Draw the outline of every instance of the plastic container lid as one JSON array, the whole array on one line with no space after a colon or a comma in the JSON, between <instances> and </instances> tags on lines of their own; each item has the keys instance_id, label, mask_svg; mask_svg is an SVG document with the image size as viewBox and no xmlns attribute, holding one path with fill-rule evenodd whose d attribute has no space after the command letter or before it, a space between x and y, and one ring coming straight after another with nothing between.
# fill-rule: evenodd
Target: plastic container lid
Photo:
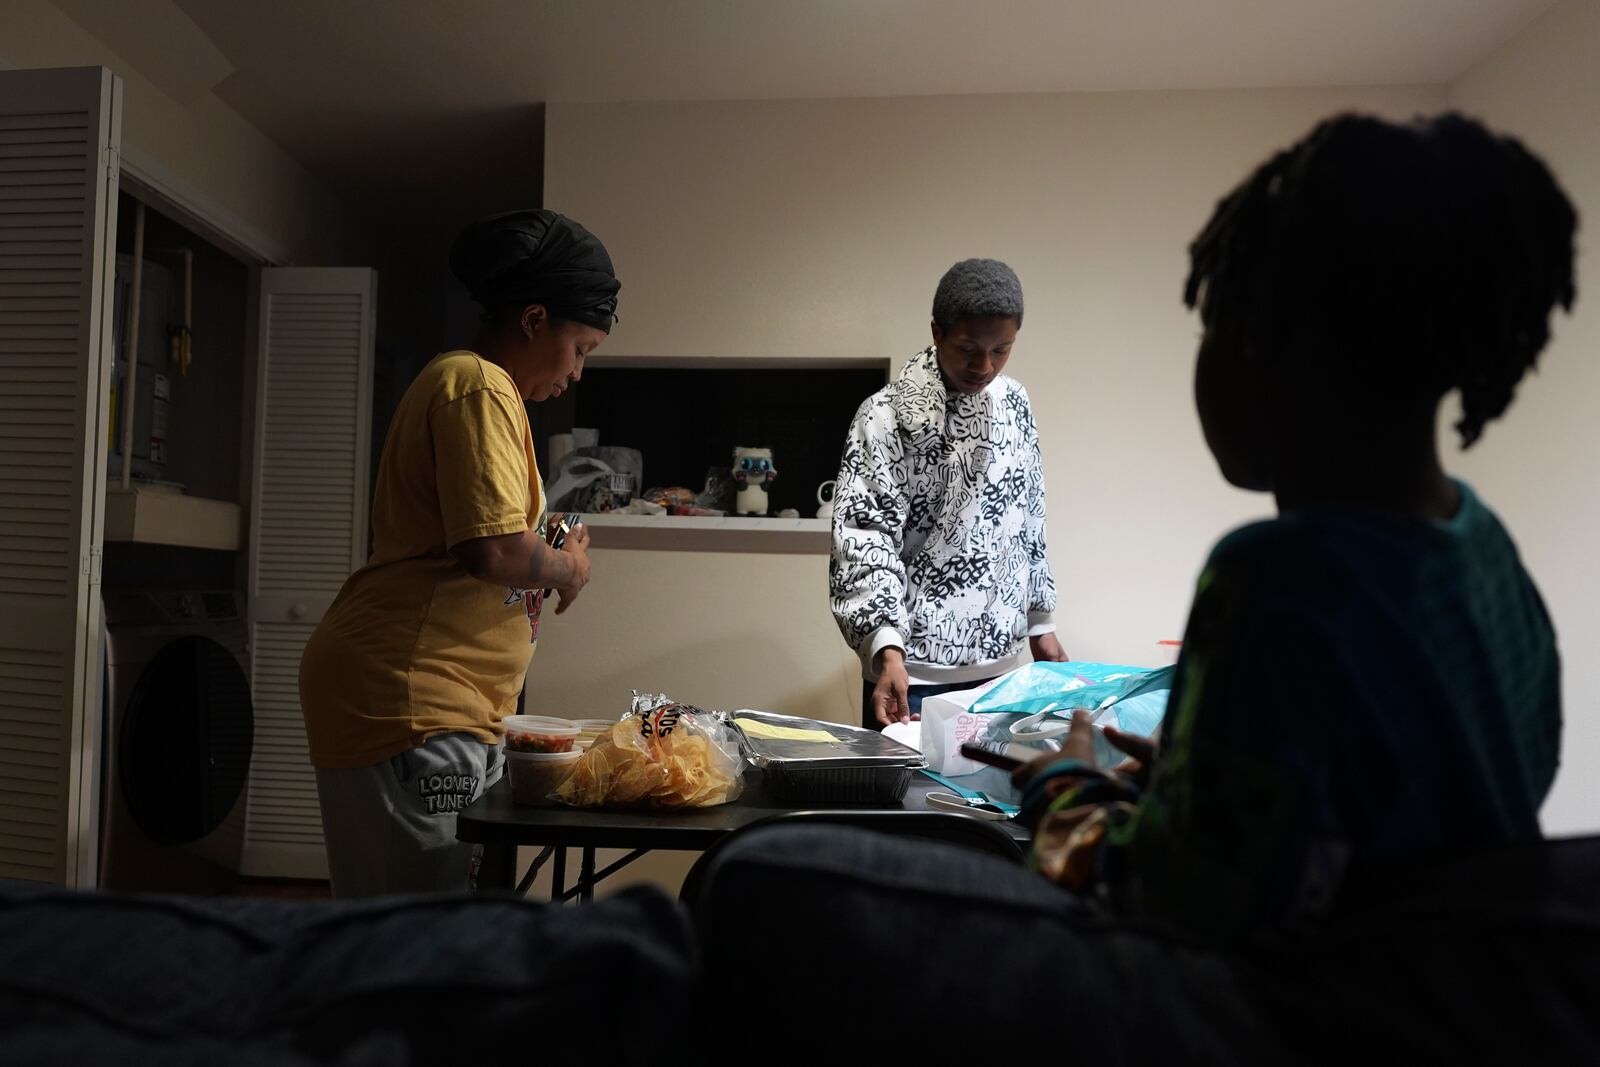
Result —
<instances>
[{"instance_id":1,"label":"plastic container lid","mask_svg":"<svg viewBox=\"0 0 1600 1067\"><path fill-rule=\"evenodd\" d=\"M540 716L511 716L503 720L506 732L505 749L509 752L563 753L573 749L579 735L579 727L567 721Z\"/></svg>"},{"instance_id":2,"label":"plastic container lid","mask_svg":"<svg viewBox=\"0 0 1600 1067\"><path fill-rule=\"evenodd\" d=\"M584 719L574 721L580 731L575 746L581 749L589 749L602 738L610 736L612 729L617 725L616 721L595 719Z\"/></svg>"},{"instance_id":3,"label":"plastic container lid","mask_svg":"<svg viewBox=\"0 0 1600 1067\"><path fill-rule=\"evenodd\" d=\"M568 718L556 718L552 715L508 715L503 719L507 729L519 729L525 733L558 734L578 734L578 724Z\"/></svg>"},{"instance_id":4,"label":"plastic container lid","mask_svg":"<svg viewBox=\"0 0 1600 1067\"><path fill-rule=\"evenodd\" d=\"M579 731L577 724L569 720L533 715L517 715L506 717L503 722L507 732L534 733L551 736L576 736Z\"/></svg>"}]
</instances>

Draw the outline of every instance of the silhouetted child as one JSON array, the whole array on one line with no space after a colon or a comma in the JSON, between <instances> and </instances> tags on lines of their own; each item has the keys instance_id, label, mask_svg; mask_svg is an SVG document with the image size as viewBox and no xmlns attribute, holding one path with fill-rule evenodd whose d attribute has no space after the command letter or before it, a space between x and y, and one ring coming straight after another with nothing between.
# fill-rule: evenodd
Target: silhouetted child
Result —
<instances>
[{"instance_id":1,"label":"silhouetted child","mask_svg":"<svg viewBox=\"0 0 1600 1067\"><path fill-rule=\"evenodd\" d=\"M1441 850L1539 837L1538 812L1556 773L1561 722L1558 651L1547 612L1504 527L1467 486L1444 472L1435 440L1440 401L1459 392L1461 446L1471 446L1505 409L1547 340L1551 309L1572 305L1575 212L1544 165L1519 144L1452 114L1402 125L1356 116L1335 117L1262 166L1222 202L1194 245L1185 298L1205 323L1195 374L1195 398L1208 444L1229 483L1275 495L1280 517L1235 531L1217 544L1198 583L1158 754L1122 743L1150 767L1148 789L1091 767L1085 725L1063 757L1029 765L1026 811L1041 818L1036 857L1048 876L1102 893L1122 912L1165 920L1200 936L1225 940L1326 908L1350 877Z\"/></svg>"}]
</instances>

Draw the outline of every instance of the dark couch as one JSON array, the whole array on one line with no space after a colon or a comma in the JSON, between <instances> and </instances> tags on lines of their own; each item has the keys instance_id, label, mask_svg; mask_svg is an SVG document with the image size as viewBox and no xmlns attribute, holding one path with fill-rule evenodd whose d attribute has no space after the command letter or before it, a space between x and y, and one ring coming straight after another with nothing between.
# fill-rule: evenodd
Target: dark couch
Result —
<instances>
[{"instance_id":1,"label":"dark couch","mask_svg":"<svg viewBox=\"0 0 1600 1067\"><path fill-rule=\"evenodd\" d=\"M1110 922L1013 864L966 850L828 826L765 829L729 843L708 865L696 901L697 936L675 901L640 889L584 907L557 909L512 899L422 898L346 904L107 896L0 883L0 1063L340 1064L535 1063L871 1062L977 1064L1039 1056L1060 1063L1600 1063L1600 838L1554 842L1437 862L1354 890L1338 922L1225 959L1168 934Z\"/></svg>"},{"instance_id":2,"label":"dark couch","mask_svg":"<svg viewBox=\"0 0 1600 1067\"><path fill-rule=\"evenodd\" d=\"M705 873L696 911L710 989L742 984L770 1004L803 1003L825 989L830 1003L856 1005L868 1021L857 1037L880 1054L962 1064L1000 1062L1025 1049L1060 1063L1437 1063L1600 1064L1600 837L1549 842L1438 861L1352 888L1335 921L1225 957L1196 948L1169 932L1113 921L1020 868L975 853L825 827L754 833L722 850ZM825 1021L787 1034L781 1051L793 1062L828 1054L840 1030ZM736 1019L752 1043L772 1021L747 1012Z\"/></svg>"},{"instance_id":3,"label":"dark couch","mask_svg":"<svg viewBox=\"0 0 1600 1067\"><path fill-rule=\"evenodd\" d=\"M635 890L582 909L553 909L514 899L422 898L356 903L285 902L244 899L111 896L0 883L0 1063L167 1064L433 1064L533 1063L546 1051L592 1041L598 1062L657 1063L661 1036L678 1024L678 998L694 983L694 946L677 903L658 892Z\"/></svg>"}]
</instances>

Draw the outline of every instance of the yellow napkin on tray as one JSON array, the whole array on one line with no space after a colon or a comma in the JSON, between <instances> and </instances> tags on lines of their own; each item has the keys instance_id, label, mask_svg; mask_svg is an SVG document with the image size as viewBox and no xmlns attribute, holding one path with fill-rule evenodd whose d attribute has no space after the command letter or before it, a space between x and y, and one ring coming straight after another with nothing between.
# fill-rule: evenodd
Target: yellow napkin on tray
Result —
<instances>
[{"instance_id":1,"label":"yellow napkin on tray","mask_svg":"<svg viewBox=\"0 0 1600 1067\"><path fill-rule=\"evenodd\" d=\"M741 718L733 720L749 737L779 740L788 740L819 743L839 743L836 737L824 730L781 726L754 719Z\"/></svg>"}]
</instances>

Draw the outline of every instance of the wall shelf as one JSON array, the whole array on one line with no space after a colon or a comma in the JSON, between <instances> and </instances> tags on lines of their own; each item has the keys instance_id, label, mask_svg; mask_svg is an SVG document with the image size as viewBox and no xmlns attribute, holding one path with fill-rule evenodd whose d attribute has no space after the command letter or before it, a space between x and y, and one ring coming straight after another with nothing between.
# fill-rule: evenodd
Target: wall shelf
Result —
<instances>
[{"instance_id":1,"label":"wall shelf","mask_svg":"<svg viewBox=\"0 0 1600 1067\"><path fill-rule=\"evenodd\" d=\"M190 496L168 489L133 487L127 490L113 487L106 494L104 540L110 542L134 542L220 550L239 550L242 508L235 503Z\"/></svg>"},{"instance_id":2,"label":"wall shelf","mask_svg":"<svg viewBox=\"0 0 1600 1067\"><path fill-rule=\"evenodd\" d=\"M831 550L831 520L811 518L712 517L584 513L584 522L592 528L592 547L599 549L616 549L772 553L825 554Z\"/></svg>"}]
</instances>

